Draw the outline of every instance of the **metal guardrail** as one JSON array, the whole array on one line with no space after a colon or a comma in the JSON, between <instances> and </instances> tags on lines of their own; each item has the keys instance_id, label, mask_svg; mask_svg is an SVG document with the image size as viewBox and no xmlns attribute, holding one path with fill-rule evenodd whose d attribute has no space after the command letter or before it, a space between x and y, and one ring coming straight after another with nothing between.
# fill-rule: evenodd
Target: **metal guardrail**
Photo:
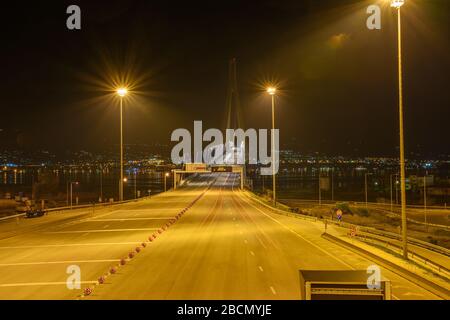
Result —
<instances>
[{"instance_id":1,"label":"metal guardrail","mask_svg":"<svg viewBox=\"0 0 450 320\"><path fill-rule=\"evenodd\" d=\"M410 259L434 270L450 279L450 269L435 262L430 260L419 254L408 250L408 256ZM376 242L384 244L386 248L393 251L392 247L397 249L398 253L402 253L402 246L379 238L373 237L363 234L361 235L355 235L354 237L364 242L368 242L373 241L371 242L377 243Z\"/></svg>"},{"instance_id":2,"label":"metal guardrail","mask_svg":"<svg viewBox=\"0 0 450 320\"><path fill-rule=\"evenodd\" d=\"M333 204L342 203L357 204L361 204L365 205L365 202L356 201L352 200L321 200L322 205L323 204ZM298 199L282 198L284 199L279 199L279 201L294 201L304 203L313 203L318 204L318 200L304 199ZM450 207L448 206L427 206L427 210L449 210L450 212ZM368 202L368 205L381 206L387 207L390 208L391 204L389 203ZM407 205L406 208L409 209L424 209L424 206L418 205ZM393 208L401 209L401 206L398 204L393 204Z\"/></svg>"},{"instance_id":3,"label":"metal guardrail","mask_svg":"<svg viewBox=\"0 0 450 320\"><path fill-rule=\"evenodd\" d=\"M359 226L347 223L334 221L327 219L322 219L320 218L307 216L299 213L291 213L271 206L252 196L251 198L267 208L271 210L282 214L288 216L316 222L319 221L325 222L342 227L349 230L357 227L359 231L373 234L392 239L399 240L400 236L396 234L378 230L374 228ZM450 270L445 267L422 256L409 250L408 255L411 259L435 270L439 273L448 276L450 275ZM444 255L448 257L450 256L450 250L415 239L409 238L407 242ZM381 240L385 243L393 247L397 247L397 245L387 240Z\"/></svg>"},{"instance_id":4,"label":"metal guardrail","mask_svg":"<svg viewBox=\"0 0 450 320\"><path fill-rule=\"evenodd\" d=\"M396 273L400 275L406 279L415 283L420 283L422 287L436 295L446 300L450 299L450 291L447 289L406 269L373 253L359 247L349 242L345 241L327 233L323 233L322 237L339 245L347 247L348 249L357 253L365 257L381 266L391 270Z\"/></svg>"},{"instance_id":5,"label":"metal guardrail","mask_svg":"<svg viewBox=\"0 0 450 320\"><path fill-rule=\"evenodd\" d=\"M376 234L381 236L398 240L400 239L400 235L393 233L379 230L374 228L356 225L344 222L339 222L332 220L324 218L313 217L309 216L299 213L293 213L273 207L256 198L258 196L252 197L248 195L246 196L250 198L271 210L288 216L302 219L312 221L320 221L325 222L348 229L351 229L357 227L360 231L370 233ZM410 243L424 248L450 257L450 250L446 249L446 248L435 245L416 239L412 238L408 238L408 242Z\"/></svg>"},{"instance_id":6,"label":"metal guardrail","mask_svg":"<svg viewBox=\"0 0 450 320\"><path fill-rule=\"evenodd\" d=\"M381 208L384 207L391 207L387 204L368 203L370 209L385 212L401 217L400 213L394 212L387 209L391 208ZM407 218L407 221L413 223L422 225L428 227L432 227L450 230L450 226L446 225L427 223L410 218ZM362 207L365 207L365 202L346 201L351 205ZM322 201L321 206L331 206L335 205L340 202L326 201ZM316 200L296 200L301 203L310 204L314 204L319 205ZM435 207L426 209L430 211L435 210L442 210ZM283 200L288 201L291 199L282 199L279 201ZM406 209L412 209L410 206ZM423 209L423 206L418 208Z\"/></svg>"},{"instance_id":7,"label":"metal guardrail","mask_svg":"<svg viewBox=\"0 0 450 320\"><path fill-rule=\"evenodd\" d=\"M102 203L86 204L75 206L70 206L60 207L45 209L46 214L49 213L61 211L68 211L87 208L99 208L110 207L129 203L134 202L141 201L149 198L151 197L144 197L136 199L135 199L118 202L109 203ZM21 214L12 215L0 218L0 221L5 221L11 219L18 218L26 216L26 213L19 213Z\"/></svg>"}]
</instances>

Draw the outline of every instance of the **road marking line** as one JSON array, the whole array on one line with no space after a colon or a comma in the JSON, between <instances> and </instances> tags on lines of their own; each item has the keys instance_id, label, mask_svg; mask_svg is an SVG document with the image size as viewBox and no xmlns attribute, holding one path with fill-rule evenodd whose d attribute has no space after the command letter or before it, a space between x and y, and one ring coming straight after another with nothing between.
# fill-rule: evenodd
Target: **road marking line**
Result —
<instances>
[{"instance_id":1,"label":"road marking line","mask_svg":"<svg viewBox=\"0 0 450 320\"><path fill-rule=\"evenodd\" d=\"M342 260L331 254L306 238L298 233L294 230L279 221L271 216L267 214L257 207L250 202L251 201L246 199L241 195L238 196L245 202L256 209L257 210L270 219L286 229L295 235L307 242L335 260L340 262L345 265L354 270L354 267Z\"/></svg>"},{"instance_id":2,"label":"road marking line","mask_svg":"<svg viewBox=\"0 0 450 320\"><path fill-rule=\"evenodd\" d=\"M137 231L155 231L159 229L157 228L138 228L136 229L120 229L100 230L85 230L65 231L58 231L48 232L44 232L42 233L51 234L63 234L82 233L87 233L85 232L92 233L111 232L118 232Z\"/></svg>"},{"instance_id":3,"label":"road marking line","mask_svg":"<svg viewBox=\"0 0 450 320\"><path fill-rule=\"evenodd\" d=\"M62 264L83 263L96 263L117 262L121 260L119 259L109 259L107 260L88 260L68 261L59 261L39 262L32 262L16 263L12 263L0 264L0 267L21 266L36 265L57 264Z\"/></svg>"},{"instance_id":4,"label":"road marking line","mask_svg":"<svg viewBox=\"0 0 450 320\"><path fill-rule=\"evenodd\" d=\"M0 287L15 287L34 286L41 286L60 285L67 285L67 282L34 282L32 283L18 283L4 284L0 284ZM80 281L80 284L93 284L97 283L97 281Z\"/></svg>"},{"instance_id":5,"label":"road marking line","mask_svg":"<svg viewBox=\"0 0 450 320\"><path fill-rule=\"evenodd\" d=\"M273 286L270 286L270 290L272 291L273 295L276 295L277 294Z\"/></svg>"},{"instance_id":6,"label":"road marking line","mask_svg":"<svg viewBox=\"0 0 450 320\"><path fill-rule=\"evenodd\" d=\"M255 256L255 253L252 251L250 251L250 254L253 256Z\"/></svg>"},{"instance_id":7,"label":"road marking line","mask_svg":"<svg viewBox=\"0 0 450 320\"><path fill-rule=\"evenodd\" d=\"M149 220L169 220L173 217L151 217L147 218L126 218L108 219L93 219L86 222L113 222L117 221L121 222L126 221L130 221Z\"/></svg>"},{"instance_id":8,"label":"road marking line","mask_svg":"<svg viewBox=\"0 0 450 320\"><path fill-rule=\"evenodd\" d=\"M262 272L264 272L263 268L260 266L258 266L259 270Z\"/></svg>"},{"instance_id":9,"label":"road marking line","mask_svg":"<svg viewBox=\"0 0 450 320\"><path fill-rule=\"evenodd\" d=\"M143 242L121 242L117 243L95 243L75 244L70 244L50 245L38 245L20 246L16 246L0 247L0 249L17 249L36 248L45 248L64 247L85 246L99 246L106 245L104 246L117 245L133 245L140 244Z\"/></svg>"},{"instance_id":10,"label":"road marking line","mask_svg":"<svg viewBox=\"0 0 450 320\"><path fill-rule=\"evenodd\" d=\"M105 229L109 227L109 225L105 225L103 228Z\"/></svg>"}]
</instances>

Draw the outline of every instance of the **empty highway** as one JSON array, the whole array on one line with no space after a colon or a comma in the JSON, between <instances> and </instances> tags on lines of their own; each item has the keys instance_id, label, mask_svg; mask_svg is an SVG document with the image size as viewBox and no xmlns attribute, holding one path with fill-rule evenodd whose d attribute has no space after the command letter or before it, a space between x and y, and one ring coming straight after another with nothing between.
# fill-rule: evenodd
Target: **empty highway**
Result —
<instances>
[{"instance_id":1,"label":"empty highway","mask_svg":"<svg viewBox=\"0 0 450 320\"><path fill-rule=\"evenodd\" d=\"M322 238L323 225L275 214L250 199L245 192L236 189L238 185L237 177L232 174L221 174L217 176L206 175L190 182L178 190L165 193L147 200L122 205L112 210L103 210L68 221L55 219L39 228L0 240L0 299L300 299L298 269L342 270L365 269L373 263ZM382 269L382 276L392 281L394 299L439 299L435 295L389 271ZM158 236L115 273L107 277L104 284L94 286L100 276L104 274L154 233ZM81 271L82 290L69 290L66 285L67 276L66 270L69 265L78 265ZM179 219L159 235L158 230L197 198L197 202ZM88 296L80 297L85 287L93 287L93 292Z\"/></svg>"}]
</instances>

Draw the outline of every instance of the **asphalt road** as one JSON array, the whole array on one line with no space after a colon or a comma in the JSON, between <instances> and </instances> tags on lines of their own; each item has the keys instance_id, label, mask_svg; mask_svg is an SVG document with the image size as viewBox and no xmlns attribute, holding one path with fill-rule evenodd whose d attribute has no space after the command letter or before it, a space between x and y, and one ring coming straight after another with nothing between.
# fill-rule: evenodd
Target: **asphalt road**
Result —
<instances>
[{"instance_id":1,"label":"asphalt road","mask_svg":"<svg viewBox=\"0 0 450 320\"><path fill-rule=\"evenodd\" d=\"M205 176L176 191L166 193L149 200L124 205L113 211L100 211L93 214L61 223L56 219L38 229L0 240L0 299L77 299L83 290L69 290L66 285L68 265L78 265L81 271L82 289L89 287L94 288L93 294L81 299L300 299L298 269L338 270L343 269L365 269L373 263L320 237L323 229L317 224L271 213L234 188L238 185L236 177L230 174L223 174L218 177ZM150 236L206 190L205 194L179 219L116 273L107 277L105 284L93 286L97 279ZM382 276L392 281L394 299L438 299L434 295L416 285L382 268ZM213 187L207 190L208 184L216 178Z\"/></svg>"}]
</instances>

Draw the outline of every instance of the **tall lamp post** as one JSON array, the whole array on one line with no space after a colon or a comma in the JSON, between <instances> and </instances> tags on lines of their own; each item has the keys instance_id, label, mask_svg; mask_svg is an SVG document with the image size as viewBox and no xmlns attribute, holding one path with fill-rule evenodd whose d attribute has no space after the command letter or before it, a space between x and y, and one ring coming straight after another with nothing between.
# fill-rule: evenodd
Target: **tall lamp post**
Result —
<instances>
[{"instance_id":1,"label":"tall lamp post","mask_svg":"<svg viewBox=\"0 0 450 320\"><path fill-rule=\"evenodd\" d=\"M70 209L72 209L73 205L73 187L74 183L76 185L80 184L77 182L70 182Z\"/></svg>"},{"instance_id":2,"label":"tall lamp post","mask_svg":"<svg viewBox=\"0 0 450 320\"><path fill-rule=\"evenodd\" d=\"M407 228L406 205L406 185L405 181L406 177L405 170L405 160L404 141L404 137L403 100L402 73L402 43L401 20L401 8L404 4L405 0L391 0L391 6L397 10L398 22L398 69L398 76L399 98L399 110L400 156L400 168L401 200L401 208L402 230L403 256L406 260L408 258L407 239Z\"/></svg>"},{"instance_id":3,"label":"tall lamp post","mask_svg":"<svg viewBox=\"0 0 450 320\"><path fill-rule=\"evenodd\" d=\"M135 168L134 173L134 196L136 200L137 198L137 171Z\"/></svg>"},{"instance_id":4,"label":"tall lamp post","mask_svg":"<svg viewBox=\"0 0 450 320\"><path fill-rule=\"evenodd\" d=\"M116 91L120 99L120 170L119 191L119 201L123 201L123 184L124 180L123 173L123 98L127 95L128 91L126 88L120 88Z\"/></svg>"},{"instance_id":5,"label":"tall lamp post","mask_svg":"<svg viewBox=\"0 0 450 320\"><path fill-rule=\"evenodd\" d=\"M423 179L423 183L424 201L424 215L426 230L428 231L427 211L427 183L428 171L425 171L425 175Z\"/></svg>"},{"instance_id":6,"label":"tall lamp post","mask_svg":"<svg viewBox=\"0 0 450 320\"><path fill-rule=\"evenodd\" d=\"M276 88L274 87L269 87L267 90L268 94L271 95L272 101L272 135L271 133L272 139L272 166L273 172L272 170L273 190L273 205L276 206L276 183L275 162L275 137L274 133L275 129L275 100Z\"/></svg>"},{"instance_id":7,"label":"tall lamp post","mask_svg":"<svg viewBox=\"0 0 450 320\"><path fill-rule=\"evenodd\" d=\"M395 174L390 174L390 209L392 213L393 211L393 195L394 189L393 185L394 185L393 177L395 177L395 193L396 200L395 202L397 206L398 202L398 175L397 173Z\"/></svg>"},{"instance_id":8,"label":"tall lamp post","mask_svg":"<svg viewBox=\"0 0 450 320\"><path fill-rule=\"evenodd\" d=\"M169 177L169 173L165 173L164 178L164 190L166 193L167 189L167 178Z\"/></svg>"}]
</instances>

